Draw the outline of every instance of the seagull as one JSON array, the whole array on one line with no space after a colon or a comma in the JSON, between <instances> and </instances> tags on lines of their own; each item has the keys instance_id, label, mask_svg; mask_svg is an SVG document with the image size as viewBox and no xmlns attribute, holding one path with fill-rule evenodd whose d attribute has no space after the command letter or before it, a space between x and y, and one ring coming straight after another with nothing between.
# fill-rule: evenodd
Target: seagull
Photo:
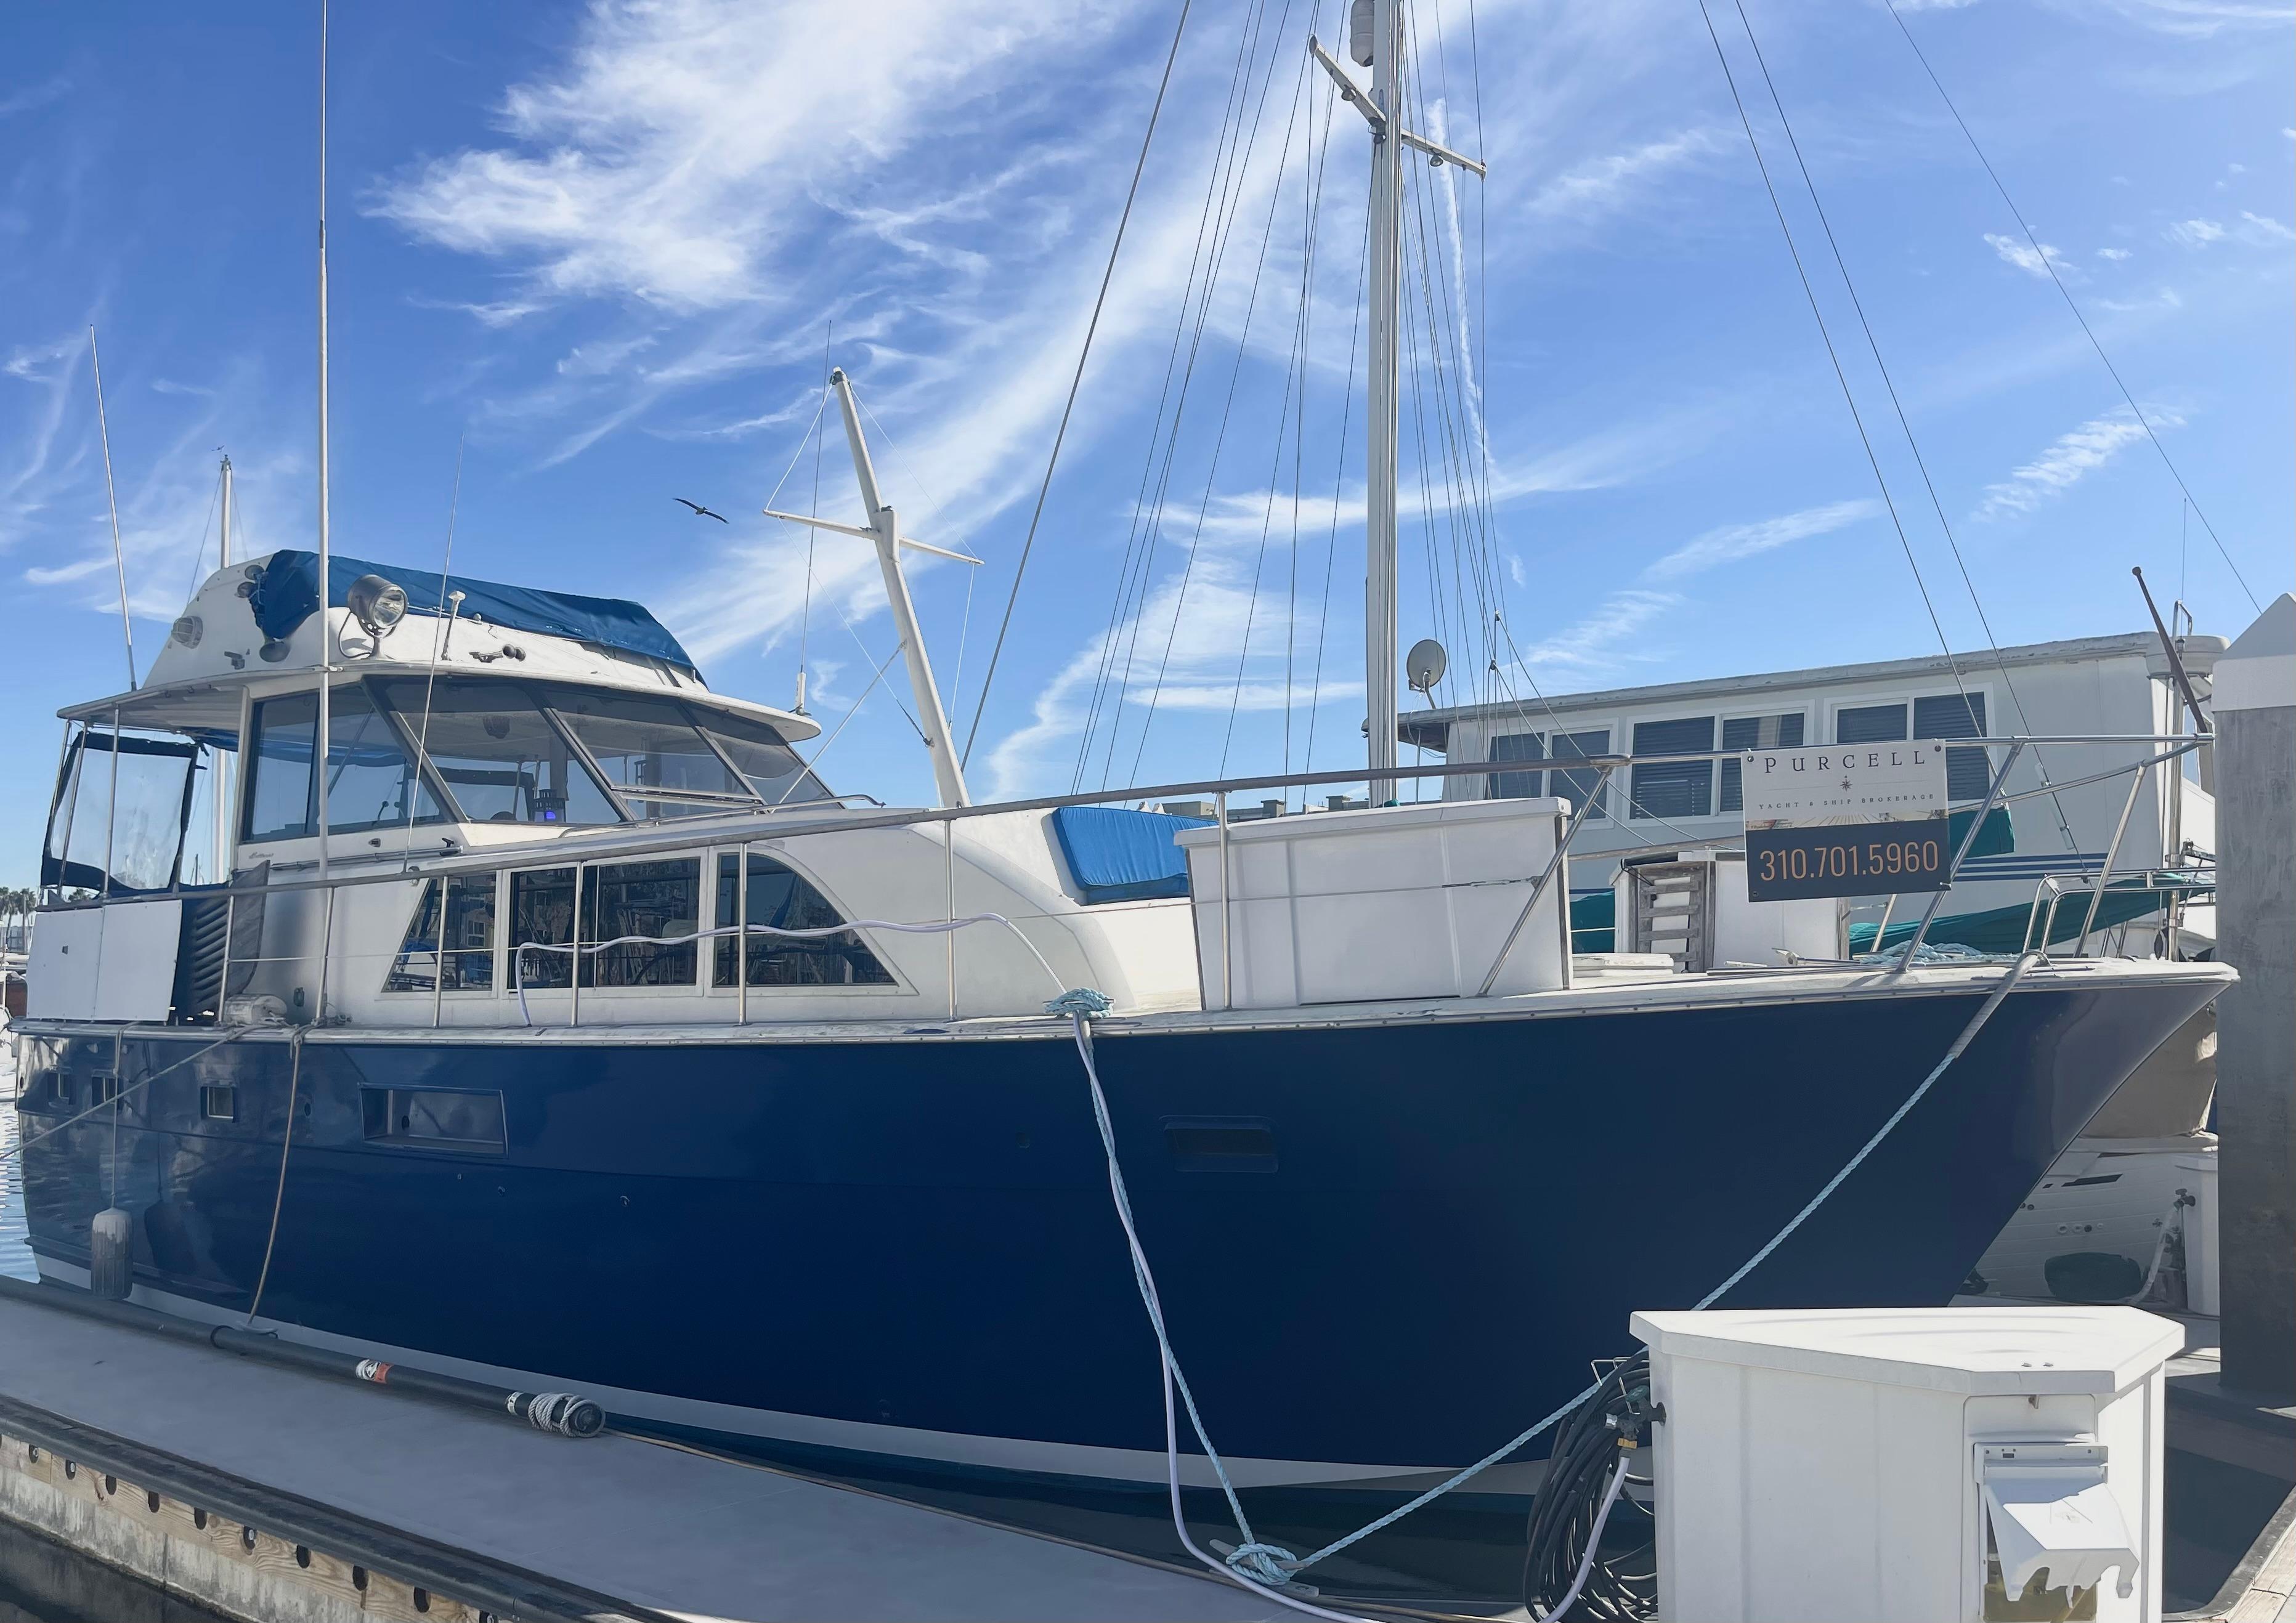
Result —
<instances>
[{"instance_id":1,"label":"seagull","mask_svg":"<svg viewBox=\"0 0 2296 1623\"><path fill-rule=\"evenodd\" d=\"M725 517L704 506L684 498L672 498L690 509L698 516L707 516L717 520L721 522L730 522Z\"/></svg>"}]
</instances>

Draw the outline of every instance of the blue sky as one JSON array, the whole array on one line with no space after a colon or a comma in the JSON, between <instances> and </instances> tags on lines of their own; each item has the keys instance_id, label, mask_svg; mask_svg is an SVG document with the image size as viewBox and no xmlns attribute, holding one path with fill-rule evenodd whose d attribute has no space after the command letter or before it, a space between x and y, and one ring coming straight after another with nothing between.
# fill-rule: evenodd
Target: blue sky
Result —
<instances>
[{"instance_id":1,"label":"blue sky","mask_svg":"<svg viewBox=\"0 0 2296 1623\"><path fill-rule=\"evenodd\" d=\"M417 3L336 9L332 119L334 543L344 553L438 568L460 438L466 447L455 559L469 573L644 600L685 638L718 688L785 705L803 646L817 717L835 728L894 644L865 545L806 537L756 512L808 504L825 325L882 431L879 470L913 533L988 561L914 571L931 652L966 730L1177 12L1173 4L944 0L791 8L734 0L485 8ZM1403 641L1444 633L1467 699L1490 639L1461 576L1505 596L1508 679L1553 692L1933 651L1933 633L1790 261L1694 0L1423 4L1417 7L1423 117L1492 167L1483 184L1415 164L1414 204L1433 222L1425 297L1456 335L1447 428L1428 381L1416 398L1432 446L1488 422L1490 532L1460 551L1407 395L1405 529ZM1196 4L972 763L977 795L1268 768L1302 761L1312 712L1318 766L1357 759L1360 695L1360 410L1341 439L1367 145L1359 123L1299 69L1306 33L1340 34L1335 5ZM211 549L216 447L238 467L243 546L308 545L312 532L316 5L253 5L227 26L192 13L41 6L15 14L0 90L0 607L26 789L0 807L8 871L29 878L60 705L114 689L122 666L86 327L99 325L137 652L146 664ZM2140 627L2128 565L2187 596L2203 629L2234 634L2252 611L2165 470L1881 4L1749 0L1748 12L1938 494L1933 508L1843 292L1733 5L1715 12L1913 549L1956 651L1984 645L1939 508L2003 643ZM2259 598L2291 584L2295 130L2290 7L2249 0L1901 0L1901 9ZM822 763L833 783L914 802L931 783L914 731L881 685ZM1155 412L1178 323L1196 358L1144 592L1117 602L1146 471L1164 467ZM1191 258L1216 175L1234 225L1210 300L1190 303ZM1248 164L1222 166L1222 122L1241 50L1258 127ZM1104 654L1111 627L1135 658L1112 748ZM822 463L822 512L858 516L840 440ZM726 527L686 514L681 495L733 515ZM1316 242L1300 339L1308 220Z\"/></svg>"}]
</instances>

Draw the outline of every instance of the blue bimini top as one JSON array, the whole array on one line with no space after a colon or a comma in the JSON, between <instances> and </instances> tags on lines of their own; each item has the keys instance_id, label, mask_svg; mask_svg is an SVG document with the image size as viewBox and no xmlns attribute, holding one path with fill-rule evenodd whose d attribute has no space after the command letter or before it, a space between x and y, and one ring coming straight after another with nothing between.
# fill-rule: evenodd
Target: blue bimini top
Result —
<instances>
[{"instance_id":1,"label":"blue bimini top","mask_svg":"<svg viewBox=\"0 0 2296 1623\"><path fill-rule=\"evenodd\" d=\"M641 604L627 600L572 594L454 576L447 578L447 589L464 594L461 616L503 627L564 637L663 660L699 679L698 668L676 638ZM286 548L269 556L250 600L258 625L267 636L283 639L317 608L317 558L315 553ZM387 565L332 553L329 570L330 607L345 608L347 588L362 575L379 574L404 589L410 611L436 614L444 612L439 573Z\"/></svg>"},{"instance_id":2,"label":"blue bimini top","mask_svg":"<svg viewBox=\"0 0 2296 1623\"><path fill-rule=\"evenodd\" d=\"M1179 829L1204 826L1209 820L1116 807L1070 806L1054 809L1051 819L1060 848L1086 904L1187 896L1185 857L1172 838Z\"/></svg>"}]
</instances>

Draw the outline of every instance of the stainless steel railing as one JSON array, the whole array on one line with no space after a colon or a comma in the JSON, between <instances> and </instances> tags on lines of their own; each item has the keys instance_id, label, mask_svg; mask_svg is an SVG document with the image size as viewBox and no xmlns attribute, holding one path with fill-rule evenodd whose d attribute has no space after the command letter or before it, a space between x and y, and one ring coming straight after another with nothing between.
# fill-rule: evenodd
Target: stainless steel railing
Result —
<instances>
[{"instance_id":1,"label":"stainless steel railing","mask_svg":"<svg viewBox=\"0 0 2296 1623\"><path fill-rule=\"evenodd\" d=\"M1743 750L1569 757L1537 763L1459 762L1202 780L956 807L810 810L786 807L767 814L731 812L641 827L613 827L409 861L404 852L378 852L375 868L305 877L277 863L267 885L234 889L230 906L250 896L324 891L317 968L322 1017L334 960L336 898L357 887L546 865L571 866L577 873L573 931L580 937L580 871L595 863L698 851L737 854L735 1021L749 1023L748 859L758 841L935 824L942 829L943 922L956 920L956 824L976 818L1120 802L1139 804L1210 796L1220 834L1221 1005L1232 1004L1229 832L1232 797L1259 791L1388 785L1493 775L1503 770L1565 771L1589 790L1558 823L1554 853L1539 873L1479 990L1486 996L1496 984L1539 905L1559 881L1564 965L1570 961L1568 874L1572 847L1597 816L1615 828L1632 819L1603 809L1616 787L1629 815L1636 810L1632 774L1636 766L1743 759ZM1949 890L1993 809L2132 775L2077 951L2083 954L2136 807L2152 773L2210 742L2189 734L2051 734L1941 741L1953 750L1981 749L2002 758L1948 866ZM2013 792L2006 786L2026 749L2040 744L2144 750L2141 758L2075 778ZM1678 840L1586 853L1611 861L1681 848L1729 848L1743 832L1684 831ZM55 913L166 899L169 894L49 903L40 912ZM1934 891L1898 968L1909 966L1937 917L1946 890ZM946 938L949 1019L959 1014L957 944L954 931ZM581 977L578 970L569 988L569 1018L580 1023ZM1890 897L1874 939L1879 947L1898 898ZM440 1021L443 984L434 989L433 1024ZM227 986L233 963L227 924L224 978ZM2047 904L2051 921L2063 896L2062 885ZM2173 908L2185 889L2163 885ZM444 940L433 974L444 982ZM2033 907L2038 918L2044 893L2037 889Z\"/></svg>"}]
</instances>

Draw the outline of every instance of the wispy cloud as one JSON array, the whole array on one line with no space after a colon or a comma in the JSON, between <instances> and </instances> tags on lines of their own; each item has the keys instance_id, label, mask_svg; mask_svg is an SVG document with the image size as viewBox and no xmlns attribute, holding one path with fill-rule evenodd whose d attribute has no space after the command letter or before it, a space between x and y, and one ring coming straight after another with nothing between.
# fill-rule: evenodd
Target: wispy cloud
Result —
<instances>
[{"instance_id":1,"label":"wispy cloud","mask_svg":"<svg viewBox=\"0 0 2296 1623\"><path fill-rule=\"evenodd\" d=\"M537 313L544 307L537 300L511 299L486 302L472 302L438 299L409 295L408 303L415 307L463 313L470 316L487 327L498 330L512 327L525 317Z\"/></svg>"},{"instance_id":2,"label":"wispy cloud","mask_svg":"<svg viewBox=\"0 0 2296 1623\"><path fill-rule=\"evenodd\" d=\"M39 84L0 98L0 119L36 110L63 99L73 88L72 81L62 76L54 76Z\"/></svg>"},{"instance_id":3,"label":"wispy cloud","mask_svg":"<svg viewBox=\"0 0 2296 1623\"><path fill-rule=\"evenodd\" d=\"M2132 257L2131 251L2124 249L2108 247L2096 250L2096 258L2113 262L2124 261Z\"/></svg>"},{"instance_id":4,"label":"wispy cloud","mask_svg":"<svg viewBox=\"0 0 2296 1623\"><path fill-rule=\"evenodd\" d=\"M2196 217L2174 224L2168 228L2165 234L2169 240L2187 248L2201 249L2223 240L2226 234L2225 227L2218 221Z\"/></svg>"},{"instance_id":5,"label":"wispy cloud","mask_svg":"<svg viewBox=\"0 0 2296 1623\"><path fill-rule=\"evenodd\" d=\"M1651 624L1684 600L1676 593L1631 588L1608 594L1592 613L1562 631L1541 639L1522 651L1521 663L1528 668L1559 669L1581 676L1653 657L1643 635ZM1621 652L1630 645L1635 651L1629 655Z\"/></svg>"},{"instance_id":6,"label":"wispy cloud","mask_svg":"<svg viewBox=\"0 0 2296 1623\"><path fill-rule=\"evenodd\" d=\"M2030 243L2003 234L1988 233L1983 239L2003 261L2038 279L2048 280L2052 266L2062 275L2073 275L2073 268L2055 246L2042 243L2038 250Z\"/></svg>"},{"instance_id":7,"label":"wispy cloud","mask_svg":"<svg viewBox=\"0 0 2296 1623\"><path fill-rule=\"evenodd\" d=\"M1716 153L1723 144L1715 131L1693 127L1587 161L1545 183L1527 201L1532 215L1581 219L1617 209L1664 177Z\"/></svg>"},{"instance_id":8,"label":"wispy cloud","mask_svg":"<svg viewBox=\"0 0 2296 1623\"><path fill-rule=\"evenodd\" d=\"M2124 408L2088 421L2061 437L2034 460L2014 470L2005 480L1989 486L1973 516L1980 521L2029 513L2060 496L2087 477L2111 463L2126 447L2146 437L2145 427ZM2183 418L2157 408L2147 414L2158 428L2181 427Z\"/></svg>"},{"instance_id":9,"label":"wispy cloud","mask_svg":"<svg viewBox=\"0 0 2296 1623\"><path fill-rule=\"evenodd\" d=\"M2241 216L2245 226L2241 233L2244 239L2255 242L2284 243L2296 241L2296 231L2276 219L2243 210Z\"/></svg>"},{"instance_id":10,"label":"wispy cloud","mask_svg":"<svg viewBox=\"0 0 2296 1623\"><path fill-rule=\"evenodd\" d=\"M2192 37L2209 37L2218 34L2285 28L2290 20L2290 9L2274 0L2054 0L2060 9L2087 14L2103 13L2153 32Z\"/></svg>"},{"instance_id":11,"label":"wispy cloud","mask_svg":"<svg viewBox=\"0 0 2296 1623\"><path fill-rule=\"evenodd\" d=\"M1645 581L1678 580L1734 561L1759 555L1808 537L1831 533L1881 512L1880 504L1873 498L1861 498L1818 506L1763 521L1723 527L1710 530L1652 563L1643 571Z\"/></svg>"}]
</instances>

